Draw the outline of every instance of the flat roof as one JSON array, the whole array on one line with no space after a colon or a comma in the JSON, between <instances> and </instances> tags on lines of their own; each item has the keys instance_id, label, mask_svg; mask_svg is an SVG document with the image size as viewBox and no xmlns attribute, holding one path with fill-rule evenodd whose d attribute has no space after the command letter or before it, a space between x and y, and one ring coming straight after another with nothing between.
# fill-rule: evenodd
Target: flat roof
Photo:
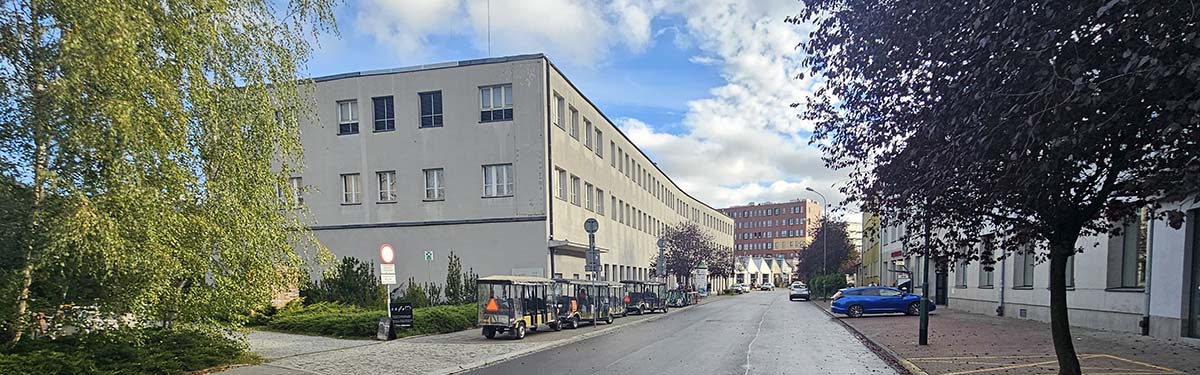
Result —
<instances>
[{"instance_id":1,"label":"flat roof","mask_svg":"<svg viewBox=\"0 0 1200 375\"><path fill-rule=\"evenodd\" d=\"M401 73L425 71L477 65L544 59L549 67L554 69L588 104L595 108L600 115L631 145L674 187L682 194L703 206L717 213L716 218L729 218L721 213L721 209L716 208L691 195L677 184L659 166L608 117L600 107L593 102L568 78L566 74L543 53L517 55L454 61L394 68L342 73L310 78L311 81L317 83L342 79Z\"/></svg>"}]
</instances>

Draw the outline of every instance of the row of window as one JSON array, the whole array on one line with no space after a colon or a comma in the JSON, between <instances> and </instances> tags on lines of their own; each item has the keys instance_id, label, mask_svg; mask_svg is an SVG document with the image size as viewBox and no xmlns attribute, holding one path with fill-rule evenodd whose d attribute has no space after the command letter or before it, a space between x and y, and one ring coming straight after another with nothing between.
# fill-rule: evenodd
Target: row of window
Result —
<instances>
[{"instance_id":1,"label":"row of window","mask_svg":"<svg viewBox=\"0 0 1200 375\"><path fill-rule=\"evenodd\" d=\"M734 238L746 240L756 238L794 237L803 237L805 233L804 230L782 230L778 231L752 232L744 232Z\"/></svg>"},{"instance_id":2,"label":"row of window","mask_svg":"<svg viewBox=\"0 0 1200 375\"><path fill-rule=\"evenodd\" d=\"M480 97L480 122L511 121L513 117L513 89L511 84L479 87ZM444 126L443 96L441 91L418 92L416 103L419 115L416 121L418 128L432 128ZM395 110L395 97L390 95L371 98L373 127L375 132L383 132L395 130L396 125ZM337 100L338 135L359 134L359 108L357 99Z\"/></svg>"},{"instance_id":3,"label":"row of window","mask_svg":"<svg viewBox=\"0 0 1200 375\"><path fill-rule=\"evenodd\" d=\"M579 177L561 168L555 168L557 184L556 197L593 212L601 216L607 216L618 223L654 236L660 235L667 224L635 207L614 195L608 197L612 210L612 214L606 214L605 207L605 194L604 190L584 181Z\"/></svg>"},{"instance_id":4,"label":"row of window","mask_svg":"<svg viewBox=\"0 0 1200 375\"><path fill-rule=\"evenodd\" d=\"M643 167L632 154L617 146L616 140L609 140L608 145L610 166L680 215L722 233L730 233L729 225L712 216L690 207L683 200L676 198L672 191L658 180L650 168ZM585 116L581 116L578 109L557 93L554 93L555 111L554 123L559 128L566 131L572 139L582 142L584 147L601 159L605 158L604 154L604 134L602 129Z\"/></svg>"},{"instance_id":5,"label":"row of window","mask_svg":"<svg viewBox=\"0 0 1200 375\"><path fill-rule=\"evenodd\" d=\"M735 218L739 217L744 218L763 216L772 216L786 214L790 213L793 214L799 214L803 213L803 205L795 205L789 207L779 208L781 207L754 209L729 209L723 210L724 215Z\"/></svg>"},{"instance_id":6,"label":"row of window","mask_svg":"<svg viewBox=\"0 0 1200 375\"><path fill-rule=\"evenodd\" d=\"M776 226L795 225L800 225L806 222L805 218L789 218L785 219L778 219L755 221L739 221L735 224L738 229L752 228Z\"/></svg>"},{"instance_id":7,"label":"row of window","mask_svg":"<svg viewBox=\"0 0 1200 375\"><path fill-rule=\"evenodd\" d=\"M1107 278L1106 288L1144 288L1146 278L1147 224L1144 213L1124 221L1122 234L1116 244L1108 248ZM1014 254L1013 287L1022 288L1033 287L1036 256L1022 252ZM978 264L979 288L994 288L993 271L986 270L983 264ZM956 268L955 285L961 288L967 287L968 279L968 266L961 262ZM1075 256L1071 256L1067 264L1066 275L1067 287L1075 287Z\"/></svg>"},{"instance_id":8,"label":"row of window","mask_svg":"<svg viewBox=\"0 0 1200 375\"><path fill-rule=\"evenodd\" d=\"M736 245L736 250L770 250L774 247L772 242L763 242L761 243L740 244Z\"/></svg>"},{"instance_id":9,"label":"row of window","mask_svg":"<svg viewBox=\"0 0 1200 375\"><path fill-rule=\"evenodd\" d=\"M482 193L484 197L501 197L512 196L514 189L514 182L512 164L482 165ZM375 171L376 203L392 203L397 201L398 196L397 190L398 179L396 170ZM423 199L428 201L445 200L445 170L441 168L422 169L424 185ZM342 191L341 204L361 204L364 200L362 177L361 173L346 173L340 175ZM292 177L290 181L291 187L291 202L297 206L304 201L302 193L303 185L301 177Z\"/></svg>"}]
</instances>

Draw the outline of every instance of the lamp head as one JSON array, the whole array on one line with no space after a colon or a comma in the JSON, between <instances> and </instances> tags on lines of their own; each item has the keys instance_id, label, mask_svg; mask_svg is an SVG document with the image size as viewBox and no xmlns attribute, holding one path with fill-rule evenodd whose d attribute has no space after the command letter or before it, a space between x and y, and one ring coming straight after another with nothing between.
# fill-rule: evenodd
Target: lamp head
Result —
<instances>
[{"instance_id":1,"label":"lamp head","mask_svg":"<svg viewBox=\"0 0 1200 375\"><path fill-rule=\"evenodd\" d=\"M810 187L809 187L804 188L808 191L816 192L815 191L814 189Z\"/></svg>"}]
</instances>

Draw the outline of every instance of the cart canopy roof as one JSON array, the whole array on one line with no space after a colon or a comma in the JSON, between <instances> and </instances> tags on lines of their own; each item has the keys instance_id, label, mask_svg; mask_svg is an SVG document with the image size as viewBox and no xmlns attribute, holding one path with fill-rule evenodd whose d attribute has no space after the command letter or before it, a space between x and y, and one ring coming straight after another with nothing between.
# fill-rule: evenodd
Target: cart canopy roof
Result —
<instances>
[{"instance_id":1,"label":"cart canopy roof","mask_svg":"<svg viewBox=\"0 0 1200 375\"><path fill-rule=\"evenodd\" d=\"M563 283L575 285L585 285L606 286L610 284L606 282L588 280L570 279L557 278L552 280L559 283Z\"/></svg>"},{"instance_id":2,"label":"cart canopy roof","mask_svg":"<svg viewBox=\"0 0 1200 375\"><path fill-rule=\"evenodd\" d=\"M549 284L554 283L554 280L541 277L525 276L494 275L479 278L477 281L480 283L493 284L513 284L526 285Z\"/></svg>"},{"instance_id":3,"label":"cart canopy roof","mask_svg":"<svg viewBox=\"0 0 1200 375\"><path fill-rule=\"evenodd\" d=\"M665 285L665 283L657 281L652 281L630 280L622 280L621 283L626 284L633 284L656 285Z\"/></svg>"}]
</instances>

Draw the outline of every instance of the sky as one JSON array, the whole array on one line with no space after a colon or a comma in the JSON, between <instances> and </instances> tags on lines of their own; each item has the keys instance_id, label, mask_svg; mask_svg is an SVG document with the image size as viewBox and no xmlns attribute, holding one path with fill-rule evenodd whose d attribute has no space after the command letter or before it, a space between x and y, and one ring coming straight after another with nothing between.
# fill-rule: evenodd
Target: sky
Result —
<instances>
[{"instance_id":1,"label":"sky","mask_svg":"<svg viewBox=\"0 0 1200 375\"><path fill-rule=\"evenodd\" d=\"M338 34L320 37L306 71L310 76L528 53L544 53L637 145L686 192L716 208L756 202L822 198L804 189L809 186L825 195L834 206L844 198L835 187L847 181L847 172L825 168L820 150L808 144L813 125L798 118L799 110L788 105L805 100L822 82L816 78L797 79L804 54L795 47L809 31L808 26L784 23L785 16L799 14L801 3L795 0L699 1L627 0L605 1L575 0L489 0L456 0L350 0L336 8ZM857 214L843 215L856 220Z\"/></svg>"}]
</instances>

